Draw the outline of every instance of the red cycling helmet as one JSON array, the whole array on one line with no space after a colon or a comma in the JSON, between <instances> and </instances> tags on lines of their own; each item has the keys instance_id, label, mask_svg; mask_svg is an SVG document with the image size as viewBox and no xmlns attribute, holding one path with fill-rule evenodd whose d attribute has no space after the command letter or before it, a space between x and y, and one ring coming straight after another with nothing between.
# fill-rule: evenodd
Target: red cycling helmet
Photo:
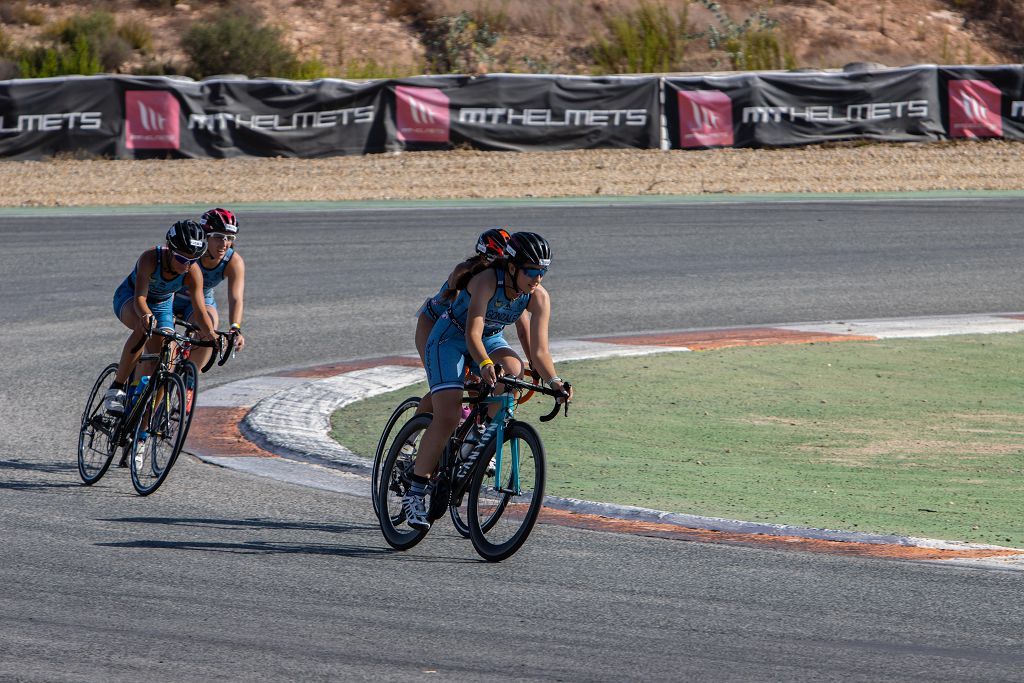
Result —
<instances>
[{"instance_id":1,"label":"red cycling helmet","mask_svg":"<svg viewBox=\"0 0 1024 683\"><path fill-rule=\"evenodd\" d=\"M503 228L491 228L482 233L478 239L476 247L476 251L480 254L487 256L489 260L503 257L505 254L505 248L508 242L510 236L507 230Z\"/></svg>"},{"instance_id":2,"label":"red cycling helmet","mask_svg":"<svg viewBox=\"0 0 1024 683\"><path fill-rule=\"evenodd\" d=\"M207 234L212 233L221 233L229 235L237 235L238 231L238 222L235 216L231 211L221 208L215 208L205 212L200 219L200 225Z\"/></svg>"}]
</instances>

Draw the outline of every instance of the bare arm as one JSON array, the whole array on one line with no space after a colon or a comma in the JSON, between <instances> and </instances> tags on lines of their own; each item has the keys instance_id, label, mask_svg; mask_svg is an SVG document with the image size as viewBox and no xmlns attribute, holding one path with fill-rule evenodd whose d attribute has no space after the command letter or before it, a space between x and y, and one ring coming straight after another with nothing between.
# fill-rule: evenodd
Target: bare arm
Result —
<instances>
[{"instance_id":1,"label":"bare arm","mask_svg":"<svg viewBox=\"0 0 1024 683\"><path fill-rule=\"evenodd\" d=\"M471 298L467 318L465 336L468 352L471 357L478 365L489 360L483 342L484 319L489 301L495 291L497 284L495 275L492 270L486 270L473 277L467 287ZM492 385L497 378L493 364L485 364L481 368L481 378Z\"/></svg>"},{"instance_id":2,"label":"bare arm","mask_svg":"<svg viewBox=\"0 0 1024 683\"><path fill-rule=\"evenodd\" d=\"M136 275L134 298L134 307L144 330L148 325L148 317L152 317L152 312L147 303L150 280L157 266L157 249L150 249L143 253L138 260L135 271Z\"/></svg>"},{"instance_id":3,"label":"bare arm","mask_svg":"<svg viewBox=\"0 0 1024 683\"><path fill-rule=\"evenodd\" d=\"M543 381L548 382L553 389L563 389L563 382L558 378L548 346L548 329L551 308L549 294L542 286L538 286L532 295L531 300L527 309L530 314L530 338L532 354L531 358L533 368L539 372ZM572 399L573 391L570 387L568 396ZM555 381L551 382L554 377Z\"/></svg>"},{"instance_id":4,"label":"bare arm","mask_svg":"<svg viewBox=\"0 0 1024 683\"><path fill-rule=\"evenodd\" d=\"M207 311L203 289L203 278L198 264L192 263L185 275L185 283L192 302L194 320L200 329L200 337L206 339L211 339L215 336L212 322Z\"/></svg>"},{"instance_id":5,"label":"bare arm","mask_svg":"<svg viewBox=\"0 0 1024 683\"><path fill-rule=\"evenodd\" d=\"M245 340L240 331L243 319L244 303L245 269L244 262L239 254L235 252L225 271L228 283L229 322L237 327L238 331L235 346L239 350L244 349Z\"/></svg>"}]
</instances>

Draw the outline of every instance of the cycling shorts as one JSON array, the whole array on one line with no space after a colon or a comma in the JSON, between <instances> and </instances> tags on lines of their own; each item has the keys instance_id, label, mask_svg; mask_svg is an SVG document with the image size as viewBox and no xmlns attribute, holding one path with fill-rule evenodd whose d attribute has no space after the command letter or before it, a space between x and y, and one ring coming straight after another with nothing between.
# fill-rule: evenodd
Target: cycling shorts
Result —
<instances>
[{"instance_id":1,"label":"cycling shorts","mask_svg":"<svg viewBox=\"0 0 1024 683\"><path fill-rule=\"evenodd\" d=\"M194 311L193 307L192 298L186 293L179 293L174 296L173 308L174 314L178 317L188 321L190 320ZM217 308L216 300L212 290L205 292L204 299L207 307Z\"/></svg>"},{"instance_id":2,"label":"cycling shorts","mask_svg":"<svg viewBox=\"0 0 1024 683\"><path fill-rule=\"evenodd\" d=\"M173 297L169 296L162 299L147 298L147 304L157 320L157 328L173 330L174 324ZM134 288L129 282L125 281L116 290L113 299L113 310L116 317L120 320L122 310L126 304L130 304L135 295Z\"/></svg>"}]
</instances>

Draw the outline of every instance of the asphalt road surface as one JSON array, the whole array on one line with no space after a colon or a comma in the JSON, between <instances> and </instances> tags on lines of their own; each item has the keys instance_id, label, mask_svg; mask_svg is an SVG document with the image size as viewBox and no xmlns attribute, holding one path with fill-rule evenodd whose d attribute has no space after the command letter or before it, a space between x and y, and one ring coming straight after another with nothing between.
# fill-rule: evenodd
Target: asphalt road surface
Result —
<instances>
[{"instance_id":1,"label":"asphalt road surface","mask_svg":"<svg viewBox=\"0 0 1024 683\"><path fill-rule=\"evenodd\" d=\"M282 484L181 459L165 485L150 498L135 497L125 470L113 470L96 487L81 487L74 465L78 422L86 392L101 367L115 358L126 334L110 310L113 291L143 249L158 242L176 215L110 214L0 216L0 680L302 680L443 678L461 680L1022 680L1024 658L1021 575L1011 572L663 540L542 525L518 554L501 565L487 565L444 523L409 553L391 552L380 535L368 500ZM545 284L554 297L552 337L819 320L1023 310L1024 199L941 201L610 205L308 212L244 211L239 247L248 264L246 331L250 347L207 378L208 386L287 367L412 351L413 314L485 227L501 223L546 234L554 246L554 264Z\"/></svg>"}]
</instances>

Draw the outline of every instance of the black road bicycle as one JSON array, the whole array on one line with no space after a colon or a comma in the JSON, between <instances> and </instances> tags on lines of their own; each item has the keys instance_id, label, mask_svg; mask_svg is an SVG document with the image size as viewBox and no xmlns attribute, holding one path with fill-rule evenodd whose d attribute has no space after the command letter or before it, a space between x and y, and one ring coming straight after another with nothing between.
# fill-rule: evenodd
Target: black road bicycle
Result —
<instances>
[{"instance_id":1,"label":"black road bicycle","mask_svg":"<svg viewBox=\"0 0 1024 683\"><path fill-rule=\"evenodd\" d=\"M144 354L139 361L157 361L147 383L132 397L121 415L108 414L103 407L103 396L112 383L117 372L117 362L104 367L91 389L81 421L78 448L78 470L84 484L91 485L100 480L109 468L118 448L124 449L120 465L129 465L133 487L139 495L150 495L165 481L184 444L191 422L198 384L199 369L188 358L191 348L198 346L218 348L204 368L204 372L216 361L222 365L229 356L234 344L234 335L218 331L218 339L210 341L201 341L193 337L197 327L177 319L174 324L184 327L186 332L156 330L151 327L136 349L154 334L164 338L159 354Z\"/></svg>"},{"instance_id":2,"label":"black road bicycle","mask_svg":"<svg viewBox=\"0 0 1024 683\"><path fill-rule=\"evenodd\" d=\"M526 541L537 519L543 503L545 479L545 452L539 435L530 424L514 419L517 403L514 393L491 395L486 385L467 385L463 401L473 406L470 414L457 429L444 448L438 467L428 488L428 518L434 522L449 513L457 532L470 539L479 555L489 561L501 561L515 553ZM432 419L431 414L420 414L408 420L391 441L378 474L377 514L384 537L391 546L399 550L411 548L422 540L428 532L407 526L401 503L410 483L410 476L420 440ZM568 394L510 377L503 377L498 380L514 390L532 391L553 397L557 400L552 411L539 419L546 422L554 418L562 407L567 415L568 403L557 402ZM466 437L481 426L486 427L471 450L463 448ZM488 418L488 405L499 404L499 411L493 419Z\"/></svg>"}]
</instances>

